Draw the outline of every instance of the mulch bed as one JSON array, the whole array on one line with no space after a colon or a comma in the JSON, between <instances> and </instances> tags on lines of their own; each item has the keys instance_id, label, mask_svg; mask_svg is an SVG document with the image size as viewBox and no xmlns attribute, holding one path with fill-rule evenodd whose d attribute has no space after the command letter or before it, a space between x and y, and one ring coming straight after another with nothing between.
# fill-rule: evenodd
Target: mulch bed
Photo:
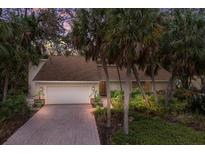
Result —
<instances>
[{"instance_id":1,"label":"mulch bed","mask_svg":"<svg viewBox=\"0 0 205 154\"><path fill-rule=\"evenodd\" d=\"M37 108L33 109L31 113L29 114L31 115L26 116L22 117L24 116L16 116L10 119L8 119L2 122L0 122L0 144L3 144L14 132L30 119L30 117L31 117L41 108Z\"/></svg>"},{"instance_id":2,"label":"mulch bed","mask_svg":"<svg viewBox=\"0 0 205 154\"><path fill-rule=\"evenodd\" d=\"M107 127L106 122L106 115L99 116L95 116L97 126L100 139L101 144L103 145L107 145L112 144L111 137L114 132L119 129L122 128L123 117L123 113L117 112L118 113L114 112L116 113L112 113L111 120L111 127L109 128Z\"/></svg>"},{"instance_id":3,"label":"mulch bed","mask_svg":"<svg viewBox=\"0 0 205 154\"><path fill-rule=\"evenodd\" d=\"M30 117L16 117L11 119L10 119L0 123L0 144L3 144L12 134L26 122L29 118Z\"/></svg>"},{"instance_id":4,"label":"mulch bed","mask_svg":"<svg viewBox=\"0 0 205 154\"><path fill-rule=\"evenodd\" d=\"M187 116L185 120L181 119L180 116L167 115L162 118L169 122L174 123L180 123L186 125L188 127L190 127L198 131L205 131L205 123L201 122L202 121L195 120L192 118Z\"/></svg>"}]
</instances>

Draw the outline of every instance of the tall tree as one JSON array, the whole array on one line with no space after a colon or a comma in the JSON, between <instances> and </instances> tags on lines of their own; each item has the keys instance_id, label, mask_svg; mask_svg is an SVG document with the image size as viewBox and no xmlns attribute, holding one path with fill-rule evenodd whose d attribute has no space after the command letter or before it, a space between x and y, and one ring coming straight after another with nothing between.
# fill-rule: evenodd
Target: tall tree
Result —
<instances>
[{"instance_id":1,"label":"tall tree","mask_svg":"<svg viewBox=\"0 0 205 154\"><path fill-rule=\"evenodd\" d=\"M145 41L146 46L145 46L143 50L145 50L139 59L139 68L143 70L146 74L146 75L150 76L150 77L152 81L152 85L153 93L155 97L155 101L158 102L157 91L156 89L155 76L157 74L160 67L160 59L159 52L160 40L162 39L164 28L162 24L163 22L163 17L160 11L150 11L149 14L149 23L148 30L149 28L148 37Z\"/></svg>"},{"instance_id":2,"label":"tall tree","mask_svg":"<svg viewBox=\"0 0 205 154\"><path fill-rule=\"evenodd\" d=\"M7 96L8 86L9 79L10 75L10 69L12 65L10 61L9 57L13 56L10 54L12 51L12 46L11 48L10 44L6 41L12 38L14 34L13 33L12 26L11 24L6 22L6 21L1 19L0 22L0 55L0 60L1 62L0 69L2 73L1 74L4 82L3 87L3 101L5 101ZM10 48L11 52L9 52L8 48L9 50Z\"/></svg>"},{"instance_id":3,"label":"tall tree","mask_svg":"<svg viewBox=\"0 0 205 154\"><path fill-rule=\"evenodd\" d=\"M109 60L113 60L116 65L120 67L125 67L127 70L127 74L124 105L124 132L128 135L128 117L129 105L128 105L130 97L130 75L132 71L136 78L138 85L141 90L144 97L147 102L145 93L141 86L140 80L138 74L138 68L142 63L141 58L144 59L147 51L145 50L150 44L150 42L153 42L153 35L158 31L155 31L155 27L150 26L154 20L157 20L157 18L151 19L153 18L152 13L159 11L151 8L151 10L147 9L109 9L109 18L108 20L109 24L109 28L108 32L106 36L108 44L110 50L109 55Z\"/></svg>"},{"instance_id":4,"label":"tall tree","mask_svg":"<svg viewBox=\"0 0 205 154\"><path fill-rule=\"evenodd\" d=\"M3 92L3 100L5 100L7 95L8 89L13 87L13 94L16 94L16 90L19 83L23 80L24 86L27 86L27 78L28 66L29 62L33 62L33 63L37 64L39 60L42 56L44 54L45 50L44 42L56 39L59 35L60 29L56 20L57 18L54 10L46 10L41 12L41 11L37 14L29 9L29 12L27 9L23 10L19 9L18 10L12 9L7 9L6 11L5 18L0 19L0 41L1 39L0 46L0 59L1 61L0 68L3 72L1 77L2 77L4 81ZM47 28L45 29L46 25L49 25L49 29ZM24 91L25 93L28 91Z\"/></svg>"},{"instance_id":5,"label":"tall tree","mask_svg":"<svg viewBox=\"0 0 205 154\"><path fill-rule=\"evenodd\" d=\"M171 11L168 11L167 16L166 24L167 30L165 34L164 33L164 38L161 45L161 49L162 53L161 58L165 68L172 74L170 81L167 88L167 95L166 99L167 104L172 99L173 92L174 79L179 79L182 83L183 88L189 89L191 84L192 79L195 74L195 70L197 69L196 64L197 59L199 59L200 53L204 51L204 29L205 23L204 18L201 14L197 9L171 9Z\"/></svg>"},{"instance_id":6,"label":"tall tree","mask_svg":"<svg viewBox=\"0 0 205 154\"><path fill-rule=\"evenodd\" d=\"M107 67L108 63L108 52L105 40L107 20L106 13L106 9L79 9L76 14L76 17L73 22L72 32L71 36L72 38L72 42L75 48L79 51L85 56L86 60L90 60L91 59L95 61L100 61L102 65L105 75L106 79L107 105L107 127L111 127L111 110L110 91L109 76Z\"/></svg>"}]
</instances>

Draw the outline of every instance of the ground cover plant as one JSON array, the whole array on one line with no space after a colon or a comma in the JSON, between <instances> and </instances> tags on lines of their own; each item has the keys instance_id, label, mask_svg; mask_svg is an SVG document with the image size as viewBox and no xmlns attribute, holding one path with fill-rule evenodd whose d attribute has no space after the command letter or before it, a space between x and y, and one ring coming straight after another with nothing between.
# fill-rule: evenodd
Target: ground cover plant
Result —
<instances>
[{"instance_id":1,"label":"ground cover plant","mask_svg":"<svg viewBox=\"0 0 205 154\"><path fill-rule=\"evenodd\" d=\"M24 95L17 95L15 96L9 96L4 102L0 103L0 144L3 144L16 130L20 127L32 116L44 105L42 104L41 103L39 107L39 103L36 104L36 102L33 106L29 106L27 102L26 101L26 96Z\"/></svg>"},{"instance_id":2,"label":"ground cover plant","mask_svg":"<svg viewBox=\"0 0 205 154\"><path fill-rule=\"evenodd\" d=\"M148 92L147 96L150 103L145 103L143 97L138 89L134 89L131 95L132 98L129 103L130 110L129 119L129 135L124 134L122 129L123 123L123 93L120 91L114 91L111 93L112 107L112 127L109 129L105 127L106 115L106 109L101 107L96 108L95 113L97 123L101 141L102 144L205 144L205 138L204 134L205 130L205 116L196 112L192 109L191 104L194 103L191 98L189 102L187 98L181 96L188 94L182 94L177 98L178 92L176 92L175 96L169 106L165 106L163 97L158 94L159 102L155 102L154 94Z\"/></svg>"},{"instance_id":3,"label":"ground cover plant","mask_svg":"<svg viewBox=\"0 0 205 154\"><path fill-rule=\"evenodd\" d=\"M129 135L125 135L121 129L115 132L112 136L112 144L150 144L148 145L153 144L157 145L160 144L164 145L169 144L205 144L205 133L202 131L197 131L192 128L188 127L185 126L179 123L170 123L157 117L148 117L140 115L136 113L132 113L130 116L134 117L133 118L132 122L130 124L129 131L130 131Z\"/></svg>"}]
</instances>

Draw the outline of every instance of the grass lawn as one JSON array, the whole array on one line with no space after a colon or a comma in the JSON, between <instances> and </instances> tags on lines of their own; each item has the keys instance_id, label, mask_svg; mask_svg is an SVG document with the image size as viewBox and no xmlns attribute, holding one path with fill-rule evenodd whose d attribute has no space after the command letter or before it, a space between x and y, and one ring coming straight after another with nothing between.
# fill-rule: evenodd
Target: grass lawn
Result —
<instances>
[{"instance_id":1,"label":"grass lawn","mask_svg":"<svg viewBox=\"0 0 205 154\"><path fill-rule=\"evenodd\" d=\"M163 120L157 117L146 117L142 115L140 115L136 113L132 113L131 116L132 116L134 121L130 122L129 129L129 135L125 135L121 129L116 132L112 135L112 144L129 144L133 145L138 144L158 144L164 145L171 144L205 144L205 132L199 131L197 131L192 128L190 128L178 123L170 123Z\"/></svg>"}]
</instances>

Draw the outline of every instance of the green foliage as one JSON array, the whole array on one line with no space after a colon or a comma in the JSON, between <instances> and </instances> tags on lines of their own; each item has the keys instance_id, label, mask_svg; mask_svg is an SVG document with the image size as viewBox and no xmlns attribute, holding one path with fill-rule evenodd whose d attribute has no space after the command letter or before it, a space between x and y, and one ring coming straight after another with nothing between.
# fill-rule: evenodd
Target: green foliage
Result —
<instances>
[{"instance_id":1,"label":"green foliage","mask_svg":"<svg viewBox=\"0 0 205 154\"><path fill-rule=\"evenodd\" d=\"M148 101L150 102L146 103L143 97L138 89L136 89L132 92L131 96L132 95L129 105L130 110L136 110L146 112L151 112L157 114L164 114L165 112L170 113L178 114L187 113L191 111L194 112L201 113L205 114L205 96L201 95L196 95L192 96L193 93L187 90L178 90L175 94L175 96L169 104L168 106L165 106L165 102L164 95L158 95L158 102L155 102L155 96L151 94L152 95L147 95ZM114 110L122 112L123 110L123 93L119 91L113 91L111 95L112 97L111 96L112 105Z\"/></svg>"},{"instance_id":2,"label":"green foliage","mask_svg":"<svg viewBox=\"0 0 205 154\"><path fill-rule=\"evenodd\" d=\"M123 109L123 92L119 90L115 90L117 91L112 91L111 95L111 99L112 105L114 110L119 111L121 111L122 113Z\"/></svg>"},{"instance_id":3,"label":"green foliage","mask_svg":"<svg viewBox=\"0 0 205 154\"><path fill-rule=\"evenodd\" d=\"M205 35L205 26L204 13L194 9L172 9L167 12L165 19L166 30L163 38L160 45L161 51L160 49L161 55L161 61L163 66L181 81L182 87L187 89L191 87L189 80L198 72L200 75L204 70L205 65L204 52L205 48L204 43ZM201 59L203 56L203 60Z\"/></svg>"},{"instance_id":4,"label":"green foliage","mask_svg":"<svg viewBox=\"0 0 205 154\"><path fill-rule=\"evenodd\" d=\"M98 94L96 94L94 99L93 106L95 107L99 107L103 106L102 102L101 101L101 96Z\"/></svg>"},{"instance_id":5,"label":"green foliage","mask_svg":"<svg viewBox=\"0 0 205 154\"><path fill-rule=\"evenodd\" d=\"M157 102L155 102L155 99L153 95L146 96L148 97L148 99L149 103L146 103L142 95L136 95L131 99L130 104L130 109L136 109L141 111L156 112L160 113L162 109L161 105Z\"/></svg>"},{"instance_id":6,"label":"green foliage","mask_svg":"<svg viewBox=\"0 0 205 154\"><path fill-rule=\"evenodd\" d=\"M132 110L148 111L151 112L161 112L162 108L160 104L156 102L154 96L152 95L147 96L148 98L149 103L145 103L145 101L139 89L134 89L136 90L133 90L131 99L129 103L129 108ZM113 109L117 111L123 111L123 93L120 91L113 91L111 95L113 97L111 97Z\"/></svg>"},{"instance_id":7,"label":"green foliage","mask_svg":"<svg viewBox=\"0 0 205 154\"><path fill-rule=\"evenodd\" d=\"M193 92L190 90L183 89L181 88L182 89L177 89L174 95L175 97L172 101L170 105L170 108L172 111L183 112L187 111L186 112L190 111L194 113L205 114L205 97L204 95L199 93Z\"/></svg>"},{"instance_id":8,"label":"green foliage","mask_svg":"<svg viewBox=\"0 0 205 154\"><path fill-rule=\"evenodd\" d=\"M38 99L34 101L33 107L42 108L40 107L44 106L45 102L44 104L44 100L40 100Z\"/></svg>"},{"instance_id":9,"label":"green foliage","mask_svg":"<svg viewBox=\"0 0 205 154\"><path fill-rule=\"evenodd\" d=\"M139 94L135 95L134 95L131 100L129 105L130 109L135 109L144 110L145 108L145 101L142 95L137 95Z\"/></svg>"},{"instance_id":10,"label":"green foliage","mask_svg":"<svg viewBox=\"0 0 205 154\"><path fill-rule=\"evenodd\" d=\"M185 100L181 100L175 97L174 97L170 103L168 109L170 112L180 113L187 112L188 111L188 107L189 103L188 101L184 99Z\"/></svg>"},{"instance_id":11,"label":"green foliage","mask_svg":"<svg viewBox=\"0 0 205 154\"><path fill-rule=\"evenodd\" d=\"M135 88L135 90L134 88L131 94L131 97L135 97L136 95L140 95L141 93L140 89L139 88Z\"/></svg>"},{"instance_id":12,"label":"green foliage","mask_svg":"<svg viewBox=\"0 0 205 154\"><path fill-rule=\"evenodd\" d=\"M2 85L6 77L9 81L8 86L8 91L14 95L19 94L18 88L25 93L26 93L28 89L27 85L28 73L28 68L29 62L33 62L32 63L37 65L42 55L46 54L46 46L48 41L53 42L58 39L62 37L59 35L63 33L63 29L59 22L60 18L58 18L56 11L53 9L41 9L34 13L32 9L17 9L19 11L15 11L12 9L7 9L7 15L0 19L0 71L1 72L0 79L0 92L4 91L3 90ZM28 10L29 14L25 13ZM59 42L56 44L60 44Z\"/></svg>"},{"instance_id":13,"label":"green foliage","mask_svg":"<svg viewBox=\"0 0 205 154\"><path fill-rule=\"evenodd\" d=\"M25 116L29 114L30 110L26 102L26 97L23 95L17 95L19 96L14 96L10 97L5 101L0 104L0 121L1 121L11 118L15 116Z\"/></svg>"},{"instance_id":14,"label":"green foliage","mask_svg":"<svg viewBox=\"0 0 205 154\"><path fill-rule=\"evenodd\" d=\"M94 113L97 118L100 117L104 117L106 114L106 108L100 107L101 106L96 106Z\"/></svg>"},{"instance_id":15,"label":"green foliage","mask_svg":"<svg viewBox=\"0 0 205 154\"><path fill-rule=\"evenodd\" d=\"M101 99L101 96L99 94L95 96L94 101L94 102L99 103L100 103Z\"/></svg>"},{"instance_id":16,"label":"green foliage","mask_svg":"<svg viewBox=\"0 0 205 154\"><path fill-rule=\"evenodd\" d=\"M197 94L193 95L193 96L190 102L189 109L193 112L203 114L205 114L205 95L203 94Z\"/></svg>"},{"instance_id":17,"label":"green foliage","mask_svg":"<svg viewBox=\"0 0 205 154\"><path fill-rule=\"evenodd\" d=\"M132 97L130 103L130 107L131 109L135 109L143 111L158 112L160 112L161 108L160 104L157 102L155 102L155 97L151 94L147 94L148 102L147 104L145 101L145 100L142 95L139 89L135 89L132 93Z\"/></svg>"},{"instance_id":18,"label":"green foliage","mask_svg":"<svg viewBox=\"0 0 205 154\"><path fill-rule=\"evenodd\" d=\"M189 128L181 124L175 123L169 123L156 117L150 118L152 117L146 117L138 115L135 111L135 113L132 113L132 117L134 117L134 121L130 124L129 129L129 135L125 135L122 130L118 130L112 137L113 144L129 144L133 145L138 144L144 144L148 145L150 144L154 145L163 144L161 145L168 144L176 144L174 145L181 144L205 144L205 136L204 132L197 131L191 128Z\"/></svg>"},{"instance_id":19,"label":"green foliage","mask_svg":"<svg viewBox=\"0 0 205 154\"><path fill-rule=\"evenodd\" d=\"M186 100L190 99L193 95L194 93L190 90L185 89L181 88L177 88L179 89L176 89L174 96L179 99L181 100L185 100L186 98Z\"/></svg>"},{"instance_id":20,"label":"green foliage","mask_svg":"<svg viewBox=\"0 0 205 154\"><path fill-rule=\"evenodd\" d=\"M112 91L111 92L111 98L114 98L120 96L118 95L123 95L123 91L119 90L114 90Z\"/></svg>"},{"instance_id":21,"label":"green foliage","mask_svg":"<svg viewBox=\"0 0 205 154\"><path fill-rule=\"evenodd\" d=\"M164 95L158 95L158 101L160 102L156 103L160 106L161 110L161 111L169 113L173 113L177 114L184 113L190 111L188 110L189 102L189 98L188 96L185 100L184 97L184 96L179 94L181 94L181 91L174 96L176 97L173 97L171 102L170 102L167 107L165 104L165 100ZM154 100L154 98L151 99Z\"/></svg>"},{"instance_id":22,"label":"green foliage","mask_svg":"<svg viewBox=\"0 0 205 154\"><path fill-rule=\"evenodd\" d=\"M155 96L154 95L150 95L149 97L148 95L148 99L149 103L148 102L149 106L148 104L148 110L150 110L150 111L159 113L163 112L163 107L161 103L159 102L156 102L155 100ZM159 101L160 101L161 98L159 96Z\"/></svg>"}]
</instances>

